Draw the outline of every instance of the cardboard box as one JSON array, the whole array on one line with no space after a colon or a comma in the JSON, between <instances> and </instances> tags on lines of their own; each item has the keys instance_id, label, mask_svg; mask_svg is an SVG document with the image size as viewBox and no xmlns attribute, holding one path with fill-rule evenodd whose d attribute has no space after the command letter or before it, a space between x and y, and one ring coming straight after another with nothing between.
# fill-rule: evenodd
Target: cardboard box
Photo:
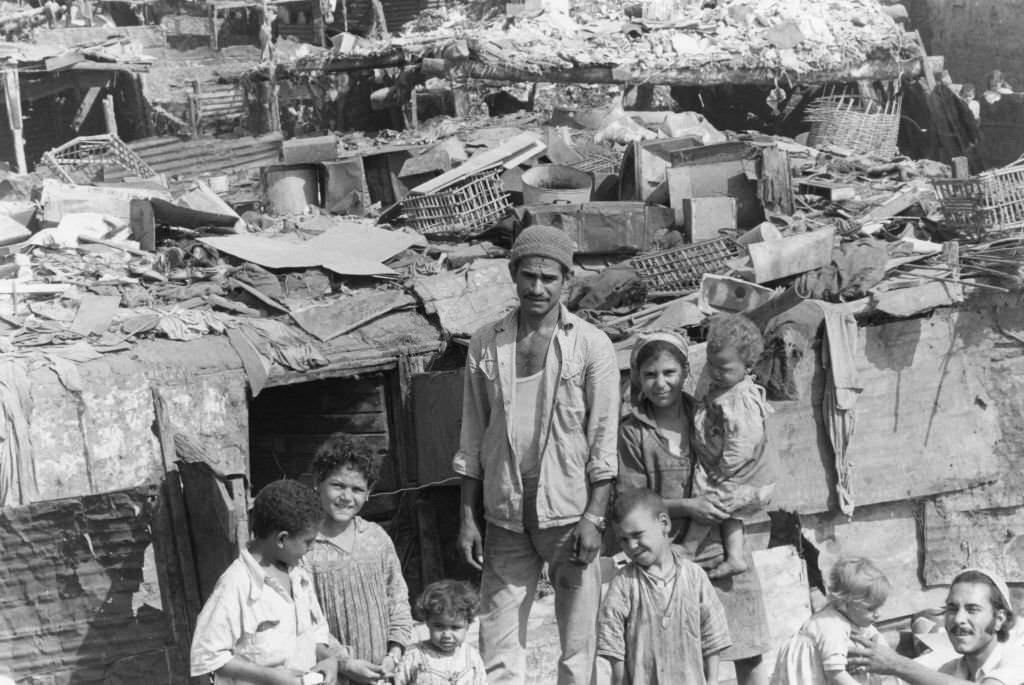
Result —
<instances>
[{"instance_id":1,"label":"cardboard box","mask_svg":"<svg viewBox=\"0 0 1024 685\"><path fill-rule=\"evenodd\" d=\"M737 224L737 210L735 200L731 197L695 197L683 200L684 227L688 242L697 242L722 237L722 229L735 229Z\"/></svg>"},{"instance_id":2,"label":"cardboard box","mask_svg":"<svg viewBox=\"0 0 1024 685\"><path fill-rule=\"evenodd\" d=\"M672 151L670 157L673 174L679 185L685 173L678 169L688 169L689 191L692 197L729 196L735 200L737 226L745 229L754 227L764 219L764 211L757 194L757 183L747 175L748 165L747 157L751 150L750 146L740 141L732 141ZM670 201L671 188L667 188L666 199ZM683 190L677 187L677 194Z\"/></svg>"},{"instance_id":3,"label":"cardboard box","mask_svg":"<svg viewBox=\"0 0 1024 685\"><path fill-rule=\"evenodd\" d=\"M322 136L303 138L295 138L283 141L282 148L282 160L284 164L302 164L333 160L337 159L338 142L334 133Z\"/></svg>"}]
</instances>

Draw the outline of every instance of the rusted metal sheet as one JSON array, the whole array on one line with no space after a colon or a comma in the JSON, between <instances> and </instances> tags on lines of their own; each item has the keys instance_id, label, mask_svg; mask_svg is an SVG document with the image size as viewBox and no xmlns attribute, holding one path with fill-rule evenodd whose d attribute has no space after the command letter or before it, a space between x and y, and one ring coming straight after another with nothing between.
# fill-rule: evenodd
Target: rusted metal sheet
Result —
<instances>
[{"instance_id":1,"label":"rusted metal sheet","mask_svg":"<svg viewBox=\"0 0 1024 685\"><path fill-rule=\"evenodd\" d=\"M44 502L0 512L0 610L0 661L18 679L32 676L56 683L74 683L147 682L168 682L178 679L167 669L182 662L180 654L172 654L170 627L160 599L151 529L154 488L145 487L97 495Z\"/></svg>"},{"instance_id":2,"label":"rusted metal sheet","mask_svg":"<svg viewBox=\"0 0 1024 685\"><path fill-rule=\"evenodd\" d=\"M134 487L159 477L163 470L158 441L152 431L154 416L150 387L159 386L167 399L170 419L203 440L220 469L230 473L247 473L248 423L244 376L236 357L222 355L231 364L210 369L207 365L218 357L203 359L204 340L156 346L164 358L139 359L151 347L147 344L139 345L133 355L109 355L79 366L83 389L79 395L67 390L49 369L38 369L31 374L33 406L29 419L41 500Z\"/></svg>"},{"instance_id":3,"label":"rusted metal sheet","mask_svg":"<svg viewBox=\"0 0 1024 685\"><path fill-rule=\"evenodd\" d=\"M924 515L924 579L928 585L947 584L959 570L969 566L988 568L1000 573L1009 582L1024 582L1024 506L1020 490L1001 483L978 492L966 492L940 497L925 504Z\"/></svg>"},{"instance_id":4,"label":"rusted metal sheet","mask_svg":"<svg viewBox=\"0 0 1024 685\"><path fill-rule=\"evenodd\" d=\"M452 458L458 449L462 416L464 370L455 370L417 375L412 377L412 407L416 447L417 476L420 484L436 482L456 475L452 469Z\"/></svg>"},{"instance_id":5,"label":"rusted metal sheet","mask_svg":"<svg viewBox=\"0 0 1024 685\"><path fill-rule=\"evenodd\" d=\"M913 502L901 502L858 508L852 520L840 515L827 514L802 517L803 535L819 552L818 566L827 581L829 570L843 556L860 556L872 559L886 575L894 589L880 611L883 620L909 615L922 609L940 606L945 596L945 589L927 590L920 582L918 536L919 505Z\"/></svg>"},{"instance_id":6,"label":"rusted metal sheet","mask_svg":"<svg viewBox=\"0 0 1024 685\"><path fill-rule=\"evenodd\" d=\"M184 174L193 176L209 172L223 173L242 169L263 167L277 163L281 153L282 137L280 133L271 133L260 136L237 138L228 140L209 137L189 139L170 136L143 139L130 143L129 147L136 153L155 171L173 177ZM117 170L111 170L107 177L110 181L123 179L124 173Z\"/></svg>"}]
</instances>

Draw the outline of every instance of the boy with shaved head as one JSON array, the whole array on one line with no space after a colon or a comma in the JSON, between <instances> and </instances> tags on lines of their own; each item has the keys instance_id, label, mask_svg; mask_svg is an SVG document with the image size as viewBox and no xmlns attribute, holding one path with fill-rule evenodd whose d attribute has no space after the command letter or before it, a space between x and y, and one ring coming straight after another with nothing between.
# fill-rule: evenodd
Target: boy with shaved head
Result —
<instances>
[{"instance_id":1,"label":"boy with shaved head","mask_svg":"<svg viewBox=\"0 0 1024 685\"><path fill-rule=\"evenodd\" d=\"M718 655L731 644L723 608L704 570L686 559L682 549L671 544L671 521L663 500L649 489L625 489L615 500L612 519L621 546L630 561L611 582L601 608L598 629L598 656L611 663L613 685L655 683L685 683L689 685L714 685L718 680Z\"/></svg>"}]
</instances>

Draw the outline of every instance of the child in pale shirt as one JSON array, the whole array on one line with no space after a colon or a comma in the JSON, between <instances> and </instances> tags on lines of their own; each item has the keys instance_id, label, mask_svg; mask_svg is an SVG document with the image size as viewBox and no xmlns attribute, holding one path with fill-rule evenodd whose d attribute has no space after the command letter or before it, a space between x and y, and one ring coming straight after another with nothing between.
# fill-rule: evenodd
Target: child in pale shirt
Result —
<instances>
[{"instance_id":1,"label":"child in pale shirt","mask_svg":"<svg viewBox=\"0 0 1024 685\"><path fill-rule=\"evenodd\" d=\"M858 685L878 677L865 674L854 676L847 672L847 655L852 634L872 639L879 634L872 624L878 619L878 611L888 596L890 585L886 577L870 560L863 558L846 558L837 562L831 571L829 584L830 600L828 605L810 618L779 652L771 685Z\"/></svg>"},{"instance_id":2,"label":"child in pale shirt","mask_svg":"<svg viewBox=\"0 0 1024 685\"><path fill-rule=\"evenodd\" d=\"M430 637L412 646L401 660L394 679L395 685L487 685L485 667L477 650L465 641L467 631L479 608L479 597L468 583L452 580L443 580L428 585L418 599L414 608L415 618L425 621Z\"/></svg>"},{"instance_id":3,"label":"child in pale shirt","mask_svg":"<svg viewBox=\"0 0 1024 685\"><path fill-rule=\"evenodd\" d=\"M347 653L330 634L308 573L297 564L311 545L321 513L320 503L312 489L296 481L280 480L266 486L256 495L251 515L253 539L221 576L199 615L191 647L190 672L193 677L212 674L217 685L255 685L271 683L297 682L305 675L310 682L335 682L340 659Z\"/></svg>"},{"instance_id":4,"label":"child in pale shirt","mask_svg":"<svg viewBox=\"0 0 1024 685\"><path fill-rule=\"evenodd\" d=\"M750 319L738 314L714 317L709 325L706 349L707 359L705 371L709 382L707 389L699 389L693 424L692 446L697 463L693 483L693 496L712 495L731 516L719 525L726 559L708 573L713 578L731 576L747 570L744 554L744 521L764 511L770 501L774 485L774 466L766 454L766 420L771 411L763 388L755 384L750 372L764 348L761 332ZM712 527L694 521L689 525L682 544L693 558Z\"/></svg>"},{"instance_id":5,"label":"child in pale shirt","mask_svg":"<svg viewBox=\"0 0 1024 685\"><path fill-rule=\"evenodd\" d=\"M631 559L610 582L599 612L597 635L597 654L611 666L611 685L645 685L651 683L666 685L717 685L720 653L732 645L722 604L703 569L685 558L681 548L672 545L670 534L672 526L665 503L656 493L643 488L631 488L619 492L612 509L614 529L623 551Z\"/></svg>"}]
</instances>

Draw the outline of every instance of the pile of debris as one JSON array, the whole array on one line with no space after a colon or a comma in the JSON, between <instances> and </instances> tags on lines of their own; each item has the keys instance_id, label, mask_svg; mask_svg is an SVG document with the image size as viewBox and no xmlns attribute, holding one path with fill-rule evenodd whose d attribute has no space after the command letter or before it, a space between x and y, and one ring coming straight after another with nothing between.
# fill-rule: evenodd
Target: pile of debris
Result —
<instances>
[{"instance_id":1,"label":"pile of debris","mask_svg":"<svg viewBox=\"0 0 1024 685\"><path fill-rule=\"evenodd\" d=\"M571 9L557 7L557 3L525 2L507 17L505 12L486 12L472 4L431 11L428 18L410 23L405 34L390 43L417 55L455 60L469 60L492 66L496 71L510 68L529 73L614 66L622 82L664 73L702 70L720 74L739 74L759 70L791 73L798 78L811 73L840 73L860 68L870 62L895 64L905 47L902 30L875 0L844 2L781 0L754 3L735 0L715 3L684 3L651 1L640 4L582 3Z\"/></svg>"}]
</instances>

